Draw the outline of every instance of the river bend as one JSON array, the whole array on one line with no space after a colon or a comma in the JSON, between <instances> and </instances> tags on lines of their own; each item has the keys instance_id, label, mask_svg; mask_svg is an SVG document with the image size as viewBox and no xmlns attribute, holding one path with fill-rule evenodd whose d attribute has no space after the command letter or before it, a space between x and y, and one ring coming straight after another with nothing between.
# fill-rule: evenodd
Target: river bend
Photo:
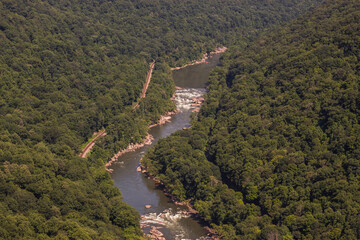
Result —
<instances>
[{"instance_id":1,"label":"river bend","mask_svg":"<svg viewBox=\"0 0 360 240\"><path fill-rule=\"evenodd\" d=\"M108 168L112 170L111 176L115 185L121 190L124 201L136 209L142 216L142 223L151 226L161 227L158 230L162 232L167 240L195 239L206 239L207 232L197 221L183 214L183 207L180 207L171 202L169 198L165 196L163 192L156 187L154 181L146 178L144 174L136 171L140 160L149 148L155 144L158 139L166 137L176 131L190 126L189 120L194 107L191 106L193 98L202 96L205 92L205 86L209 76L211 69L215 67L219 62L220 55L215 55L205 63L189 66L179 70L173 71L173 78L176 85L182 88L181 90L176 90L175 102L180 112L172 117L171 122L152 128L149 132L154 138L153 144L149 145L123 155ZM145 205L151 205L151 208L145 208Z\"/></svg>"}]
</instances>

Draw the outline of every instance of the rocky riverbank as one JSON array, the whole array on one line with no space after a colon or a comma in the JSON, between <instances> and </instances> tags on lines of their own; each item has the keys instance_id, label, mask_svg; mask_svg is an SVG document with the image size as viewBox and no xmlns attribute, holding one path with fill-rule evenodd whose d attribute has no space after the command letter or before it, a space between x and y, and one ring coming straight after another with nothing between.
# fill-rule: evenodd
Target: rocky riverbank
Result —
<instances>
[{"instance_id":1,"label":"rocky riverbank","mask_svg":"<svg viewBox=\"0 0 360 240\"><path fill-rule=\"evenodd\" d=\"M168 197L173 203L179 206L183 206L187 208L187 209L182 212L183 215L191 217L195 219L201 219L200 215L199 215L198 211L195 210L189 200L185 201L178 201L178 199L172 195L161 181L155 176L148 172L146 168L142 163L142 158L140 161L140 165L137 170L138 171L146 175L147 178L153 180L159 188L163 191L164 195ZM208 233L206 237L207 240L219 240L220 236L212 229L207 226L205 227L204 227ZM152 239L159 240L163 240L162 236L157 233L160 232L156 229L157 230L155 235L151 237L151 231L147 236L151 238ZM147 226L148 225L141 225L143 232ZM160 236L160 239L155 237Z\"/></svg>"},{"instance_id":2,"label":"rocky riverbank","mask_svg":"<svg viewBox=\"0 0 360 240\"><path fill-rule=\"evenodd\" d=\"M165 240L163 239L173 239L179 237L184 233L187 238L215 239L219 239L217 235L213 233L213 230L200 225L201 219L198 213L192 206L189 201L181 202L174 197L170 193L160 181L154 177L147 175L148 178L154 180L156 185L165 193L169 200L164 200L173 207L162 209L167 204L153 202L145 188L145 194L141 195L134 193L132 189L128 191L130 195L139 198L134 200L134 204L141 213L142 217L140 224L145 235L151 239ZM186 88L176 87L176 91L171 98L176 103L178 110L170 112L161 116L157 122L149 126L147 129L170 122L173 115L181 112L181 116L174 122L169 124L174 124L188 128L189 122L183 119L185 115L187 120L191 112L199 110L204 101L203 94L207 91L199 84L192 88ZM163 137L175 130L166 127L157 129L151 131L155 138ZM131 168L143 173L148 174L144 166L134 165L138 163L139 156L134 157L128 157L137 161L125 162L130 164ZM218 56L209 60L209 65L204 64L206 69L214 67L214 61L218 61ZM121 151L111 162L116 161L116 159L126 152L130 151L134 151L138 148L133 147L129 150ZM138 177L131 180L132 182L123 187L126 189L135 182L138 183ZM219 50L205 56L206 60L214 54L221 52L225 50ZM191 222L193 226L187 226L183 223ZM179 207L176 207L169 203L170 200ZM122 176L118 181L125 182ZM128 167L121 167L119 171L123 172L123 169ZM123 157L127 160L128 155ZM142 178L142 181L149 181ZM160 207L162 212L158 212ZM129 173L124 172L125 176ZM139 148L143 146L138 144ZM139 155L144 153L143 150ZM196 69L197 67L192 68Z\"/></svg>"},{"instance_id":3,"label":"rocky riverbank","mask_svg":"<svg viewBox=\"0 0 360 240\"><path fill-rule=\"evenodd\" d=\"M113 156L105 165L106 172L107 171L111 173L113 170L108 167L111 166L113 162L117 161L119 157L126 153L135 151L136 150L146 145L150 145L154 139L152 135L148 133L143 142L134 144L133 143L128 145L129 146L125 149L120 151Z\"/></svg>"},{"instance_id":4,"label":"rocky riverbank","mask_svg":"<svg viewBox=\"0 0 360 240\"><path fill-rule=\"evenodd\" d=\"M148 129L152 128L156 126L162 125L168 122L170 122L171 116L176 114L179 113L179 110L176 110L169 112L161 116L157 123L153 124L148 126Z\"/></svg>"},{"instance_id":5,"label":"rocky riverbank","mask_svg":"<svg viewBox=\"0 0 360 240\"><path fill-rule=\"evenodd\" d=\"M202 64L200 63L205 63L207 59L211 58L213 55L222 53L226 51L228 49L225 47L220 47L215 50L209 53L206 53L204 54L202 59L198 60L193 62L180 67L171 68L171 70L177 70L193 65Z\"/></svg>"},{"instance_id":6,"label":"rocky riverbank","mask_svg":"<svg viewBox=\"0 0 360 240\"><path fill-rule=\"evenodd\" d=\"M201 104L202 106L205 100L204 101L204 97L196 97L198 98L194 98L193 97L191 106L196 108L191 111L193 112L199 112L200 110Z\"/></svg>"},{"instance_id":7,"label":"rocky riverbank","mask_svg":"<svg viewBox=\"0 0 360 240\"><path fill-rule=\"evenodd\" d=\"M126 153L130 152L134 152L136 150L145 146L146 145L151 145L154 139L152 135L148 133L144 140L140 143L130 144L125 149L120 151L113 156L105 165L105 170L111 173L113 170L108 168L111 166L113 162L117 161L119 157ZM179 112L178 110L174 110L174 111L169 112L161 116L157 123L148 126L148 130L149 129L156 126L162 125L168 122L170 122L171 116L178 113Z\"/></svg>"}]
</instances>

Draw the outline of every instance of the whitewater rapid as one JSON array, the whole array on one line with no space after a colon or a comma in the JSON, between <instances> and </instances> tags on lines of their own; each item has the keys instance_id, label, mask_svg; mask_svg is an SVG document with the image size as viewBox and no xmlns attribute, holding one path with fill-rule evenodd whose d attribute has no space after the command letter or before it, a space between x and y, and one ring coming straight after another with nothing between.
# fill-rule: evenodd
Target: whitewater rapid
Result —
<instances>
[{"instance_id":1,"label":"whitewater rapid","mask_svg":"<svg viewBox=\"0 0 360 240\"><path fill-rule=\"evenodd\" d=\"M194 98L198 98L203 96L206 92L207 91L203 88L182 88L184 89L176 90L175 93L175 103L177 107L177 109L181 112L186 111L192 109L196 109L194 108L196 107L192 106L193 100Z\"/></svg>"},{"instance_id":2,"label":"whitewater rapid","mask_svg":"<svg viewBox=\"0 0 360 240\"><path fill-rule=\"evenodd\" d=\"M189 218L189 214L184 210L174 210L171 208L165 209L162 213L156 214L158 213L149 213L141 217L141 222L142 229L146 231L150 231L151 227L154 226L161 232L164 227L168 229L172 232L174 236L174 240L191 240L190 238L186 238L186 230L181 221L187 218ZM196 240L206 240L210 238L204 236L202 237L196 238Z\"/></svg>"},{"instance_id":3,"label":"whitewater rapid","mask_svg":"<svg viewBox=\"0 0 360 240\"><path fill-rule=\"evenodd\" d=\"M112 171L111 176L114 181L114 185L121 190L124 201L136 209L141 215L141 224L146 234L153 233L159 236L157 239L178 240L204 240L209 238L207 236L208 232L200 223L191 217L186 211L186 207L175 205L162 191L153 180L149 179L142 173L137 171L141 159L150 147L154 146L158 140L166 137L179 130L190 127L190 119L192 114L199 110L199 106L203 100L202 96L206 93L205 87L208 80L210 72L219 62L220 55L209 58L209 63L190 66L173 72L174 83L178 87L175 93L174 101L179 111L177 115L172 115L170 121L163 125L159 125L150 129L149 132L154 138L153 143L123 155L109 167Z\"/></svg>"}]
</instances>

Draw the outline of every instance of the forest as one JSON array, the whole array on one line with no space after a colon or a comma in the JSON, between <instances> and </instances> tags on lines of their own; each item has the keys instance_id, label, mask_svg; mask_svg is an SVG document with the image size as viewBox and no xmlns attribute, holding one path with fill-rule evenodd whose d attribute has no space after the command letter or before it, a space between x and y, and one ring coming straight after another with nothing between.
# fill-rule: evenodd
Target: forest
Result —
<instances>
[{"instance_id":1,"label":"forest","mask_svg":"<svg viewBox=\"0 0 360 240\"><path fill-rule=\"evenodd\" d=\"M360 111L360 2L353 0L327 0L318 7L293 21L259 36L244 47L234 47L222 56L222 65L214 70L209 80L209 91L199 114L193 116L191 128L177 132L171 136L158 142L156 146L148 152L143 162L149 171L163 182L169 192L179 200L190 202L202 218L225 239L360 239Z\"/></svg>"},{"instance_id":2,"label":"forest","mask_svg":"<svg viewBox=\"0 0 360 240\"><path fill-rule=\"evenodd\" d=\"M255 0L251 1L245 0L190 0L183 1L167 0L150 1L140 0L90 0L86 1L52 0L1 0L0 5L0 208L0 239L141 239L143 235L139 227L139 214L122 200L120 190L113 186L113 182L104 166L114 153L124 148L130 143L140 142L146 134L148 125L157 121L161 114L176 108L170 100L175 88L171 78L170 66L178 66L196 59L206 52L223 45L235 45L240 49L262 32L271 30L275 25L291 20L305 11L318 5L321 0ZM106 128L107 136L95 146L89 157L82 159L77 155L94 132ZM156 65L146 99L138 100L145 79L149 63L156 59ZM202 162L208 165L216 183L221 177L223 169L215 165L216 153L208 151L210 162L205 157ZM198 147L211 149L205 135L196 136ZM216 103L208 103L208 110L202 110L202 116L214 114L210 110ZM135 111L131 107L139 101L141 106ZM205 198L198 205L208 205ZM197 149L200 157L205 149ZM217 144L214 137L213 150ZM349 165L347 169L354 169L353 165ZM343 133L351 130L343 128ZM191 196L185 193L184 198Z\"/></svg>"}]
</instances>

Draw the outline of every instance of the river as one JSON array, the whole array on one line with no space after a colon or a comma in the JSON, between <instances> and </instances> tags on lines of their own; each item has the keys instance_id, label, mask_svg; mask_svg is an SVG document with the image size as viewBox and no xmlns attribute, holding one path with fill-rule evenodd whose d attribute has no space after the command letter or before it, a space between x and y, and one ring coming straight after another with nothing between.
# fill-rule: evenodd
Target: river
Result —
<instances>
[{"instance_id":1,"label":"river","mask_svg":"<svg viewBox=\"0 0 360 240\"><path fill-rule=\"evenodd\" d=\"M183 89L175 91L176 96L175 101L180 113L172 116L171 122L164 125L154 127L148 132L155 138L151 145L143 147L133 152L126 153L110 166L109 169L113 169L111 175L115 185L121 190L124 201L136 209L142 216L142 223L151 226L162 227L158 230L163 233L165 238L169 240L192 239L206 239L207 232L197 221L181 213L183 208L176 205L169 200L155 185L154 181L147 179L144 175L136 171L140 160L149 148L155 144L158 139L166 137L176 131L190 126L189 122L193 107L191 108L192 98L202 96L205 92L205 85L208 79L210 72L219 62L220 55L216 54L205 63L190 66L177 70L173 71L173 77L175 84ZM145 205L151 205L151 208L145 208ZM148 229L144 229L146 234Z\"/></svg>"}]
</instances>

